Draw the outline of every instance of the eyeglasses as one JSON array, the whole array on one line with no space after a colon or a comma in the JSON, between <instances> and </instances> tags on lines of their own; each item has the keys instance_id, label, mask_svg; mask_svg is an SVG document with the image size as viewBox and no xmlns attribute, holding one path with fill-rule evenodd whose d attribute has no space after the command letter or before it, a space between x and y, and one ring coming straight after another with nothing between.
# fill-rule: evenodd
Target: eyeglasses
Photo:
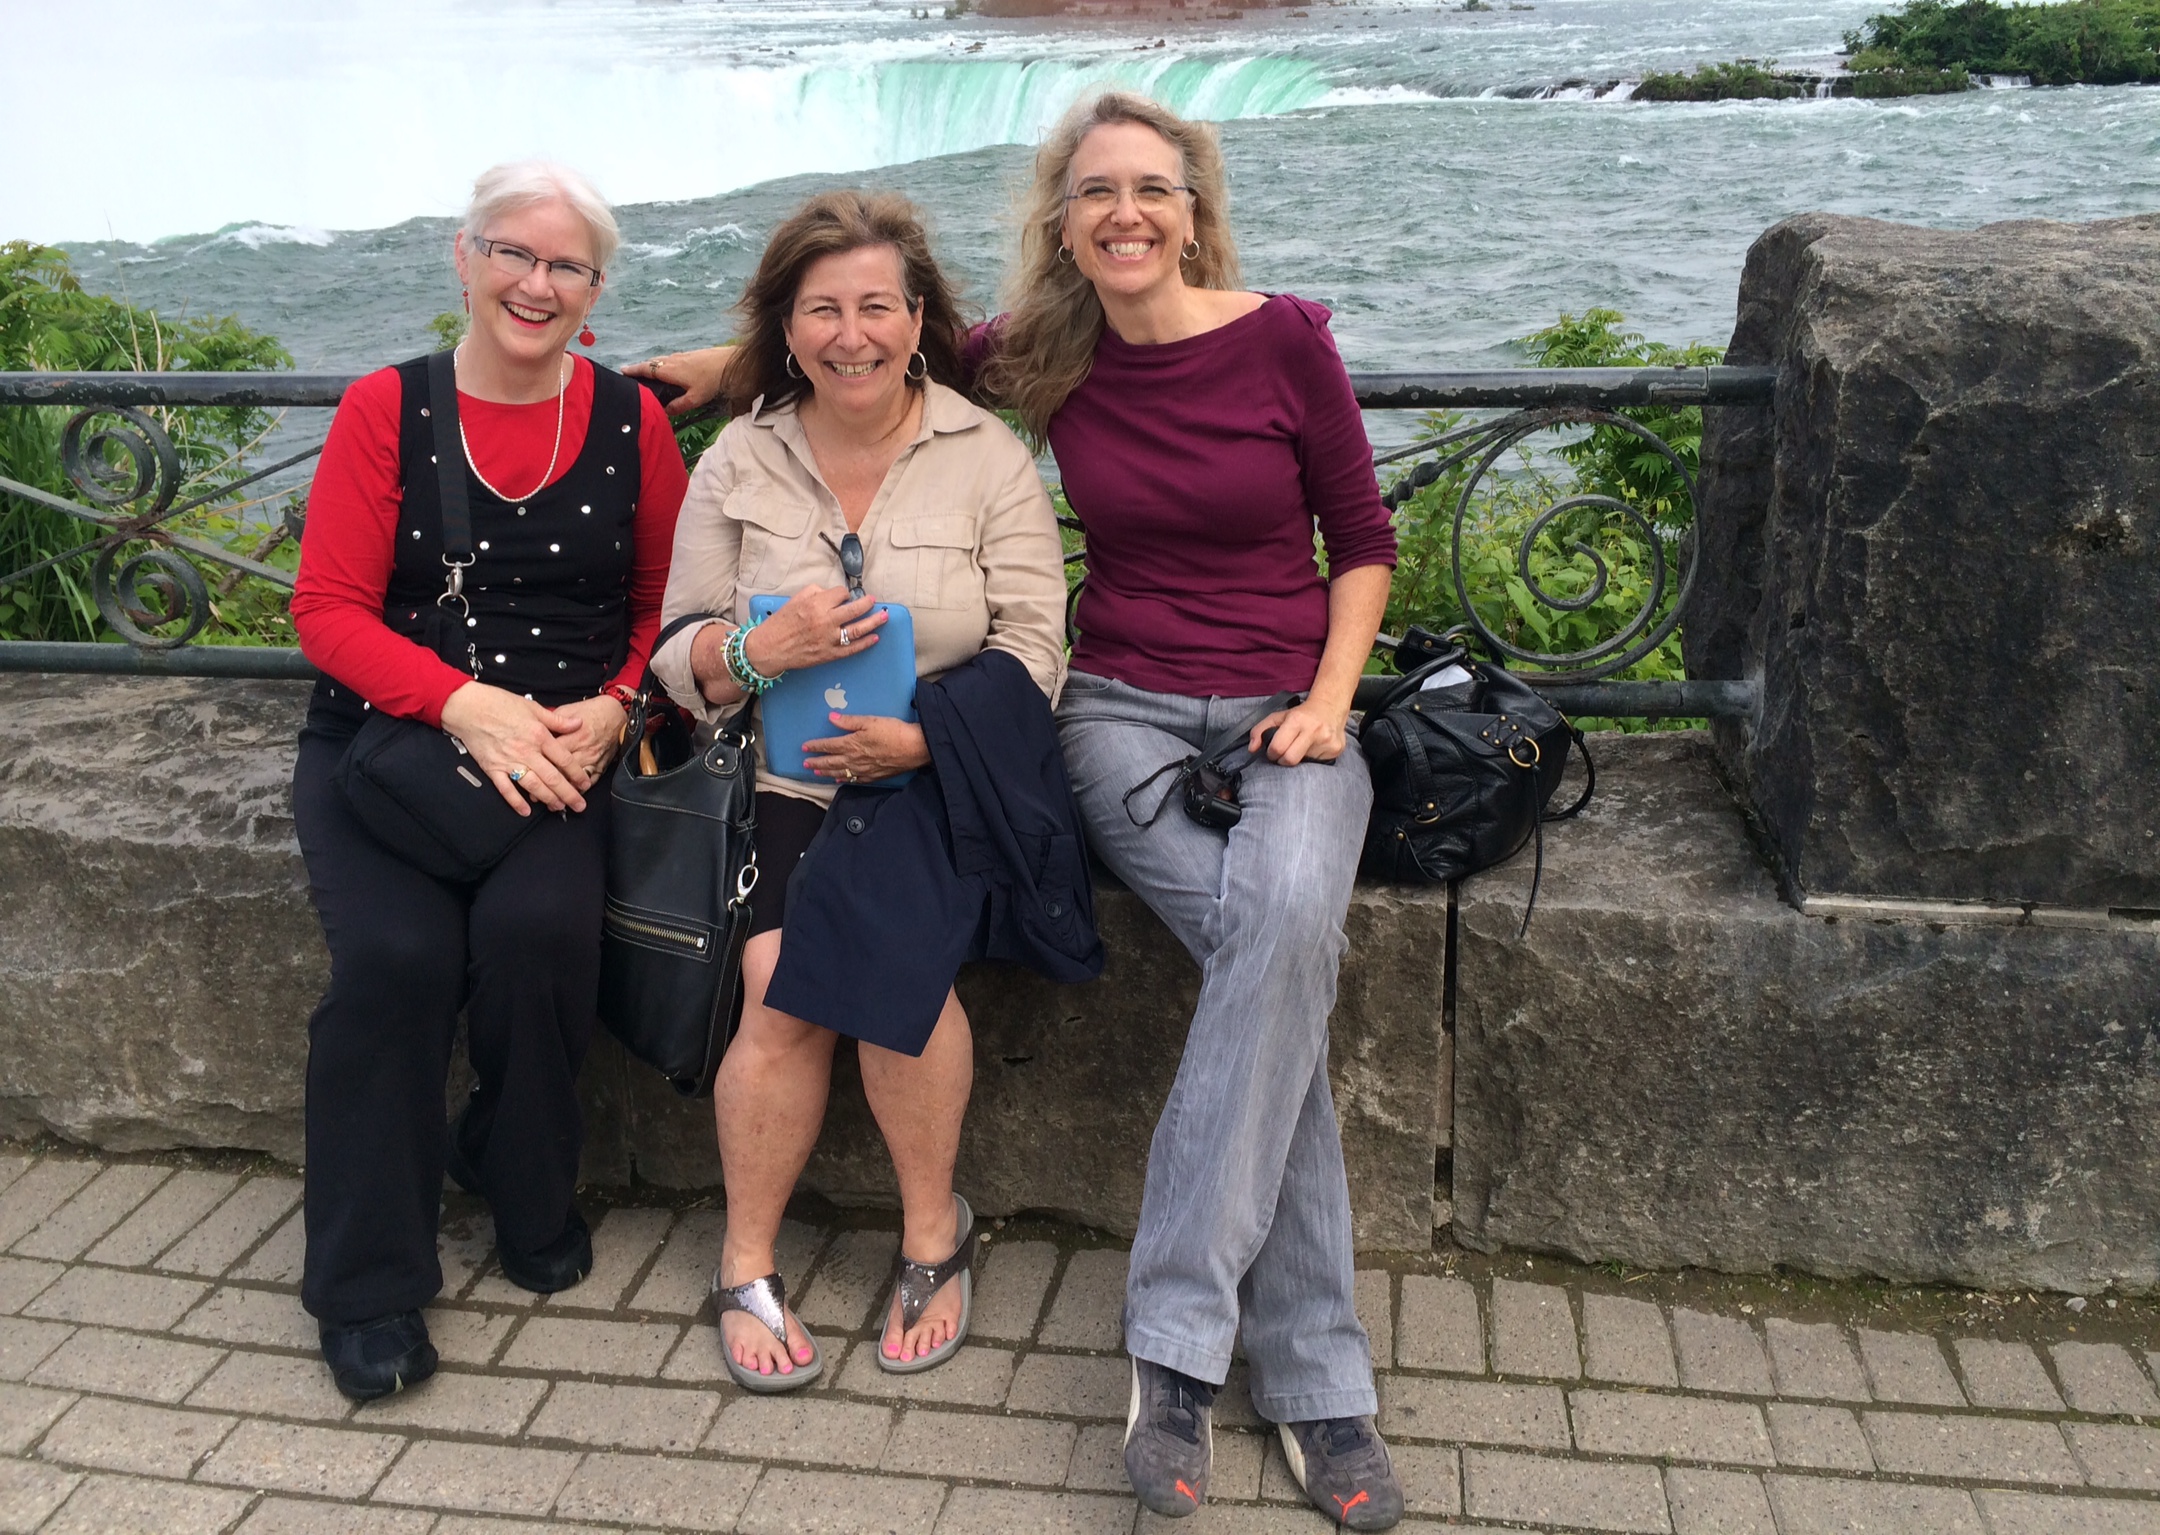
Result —
<instances>
[{"instance_id":1,"label":"eyeglasses","mask_svg":"<svg viewBox=\"0 0 2160 1535\"><path fill-rule=\"evenodd\" d=\"M1110 212L1128 189L1119 188L1105 181L1096 181L1085 184L1064 199L1068 203L1078 202L1088 212L1098 215ZM1142 212L1157 213L1167 209L1177 194L1193 192L1191 187L1159 181L1147 181L1129 189L1131 197Z\"/></svg>"},{"instance_id":2,"label":"eyeglasses","mask_svg":"<svg viewBox=\"0 0 2160 1535\"><path fill-rule=\"evenodd\" d=\"M544 263L550 278L562 285L573 285L581 281L587 286L598 287L605 275L598 269L584 263L565 259L543 261L534 253L522 247L497 240L475 237L474 246L504 271L522 278Z\"/></svg>"}]
</instances>

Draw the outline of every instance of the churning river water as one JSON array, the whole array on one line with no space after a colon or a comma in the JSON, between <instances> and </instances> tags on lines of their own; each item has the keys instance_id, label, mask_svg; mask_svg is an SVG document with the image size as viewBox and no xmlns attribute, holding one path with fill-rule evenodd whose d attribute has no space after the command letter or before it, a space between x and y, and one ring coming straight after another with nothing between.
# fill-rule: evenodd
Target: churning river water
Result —
<instances>
[{"instance_id":1,"label":"churning river water","mask_svg":"<svg viewBox=\"0 0 2160 1535\"><path fill-rule=\"evenodd\" d=\"M894 0L226 0L0 0L11 44L1 69L13 148L0 158L0 236L61 243L88 284L170 312L229 314L281 338L304 370L368 368L427 348L427 319L457 304L449 236L472 173L497 159L541 151L580 165L620 204L627 243L594 321L604 362L724 337L730 304L771 227L807 192L837 183L897 187L930 210L942 254L978 304L992 303L1008 249L1006 218L1034 141L1079 92L1117 83L1222 123L1248 284L1325 300L1348 361L1367 368L1509 365L1509 343L1566 311L1612 306L1657 339L1725 341L1747 246L1776 219L1815 208L1952 227L2012 218L2084 219L2160 209L2160 89L1989 90L1899 102L1652 104L1624 99L1643 72L1743 56L1820 69L1879 0L1545 0L1475 14L1425 3L1315 3L1224 20L987 20ZM98 87L90 60L122 42L128 84Z\"/></svg>"}]
</instances>

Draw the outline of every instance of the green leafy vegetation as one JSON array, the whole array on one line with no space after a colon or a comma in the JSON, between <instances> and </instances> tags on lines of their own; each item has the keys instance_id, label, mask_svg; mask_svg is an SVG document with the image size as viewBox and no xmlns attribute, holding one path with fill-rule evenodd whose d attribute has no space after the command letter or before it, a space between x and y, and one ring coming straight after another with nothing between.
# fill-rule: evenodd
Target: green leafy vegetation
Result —
<instances>
[{"instance_id":1,"label":"green leafy vegetation","mask_svg":"<svg viewBox=\"0 0 2160 1535\"><path fill-rule=\"evenodd\" d=\"M1703 64L1690 75L1675 73L1653 73L1645 76L1630 99L1652 101L1704 101L1802 98L1813 94L1812 82L1774 71L1775 61L1741 59L1730 62Z\"/></svg>"},{"instance_id":2,"label":"green leafy vegetation","mask_svg":"<svg viewBox=\"0 0 2160 1535\"><path fill-rule=\"evenodd\" d=\"M172 318L81 288L62 251L20 241L0 244L0 369L74 371L133 370L238 371L288 367L291 359L274 339L251 331L234 319ZM90 592L91 555L74 552L98 532L92 524L18 496L0 494L0 575L50 559L45 569L0 589L0 638L84 641L101 637L104 627ZM196 493L242 477L245 462L276 424L277 415L257 408L149 411L171 438L187 483ZM216 497L167 526L289 571L298 559L279 507L241 493ZM70 500L81 499L62 471L62 434L72 408L19 407L0 410L0 475ZM214 606L202 642L293 643L282 594L209 561L201 563ZM101 462L116 475L129 464L117 447L106 448Z\"/></svg>"},{"instance_id":3,"label":"green leafy vegetation","mask_svg":"<svg viewBox=\"0 0 2160 1535\"><path fill-rule=\"evenodd\" d=\"M247 329L234 319L173 318L82 287L62 250L21 242L0 244L0 371L249 371L290 367L291 359L275 339ZM280 450L270 439L284 413L254 408L154 408L147 412L171 438L183 470L181 499L210 498L161 526L167 532L208 542L290 573L298 567L298 541L292 534L305 512L305 493L249 487L218 494ZM113 640L91 596L92 542L98 526L21 496L0 493L0 575L43 564L0 590L0 639L78 641ZM201 571L213 598L210 621L195 643L295 645L284 589L183 552ZM69 501L84 501L62 470L62 437L73 407L0 407L0 475ZM710 414L677 427L676 438L686 464L693 464L726 422ZM467 328L464 314L448 311L427 324L438 349L454 346ZM98 461L117 474L130 466L123 449L108 445Z\"/></svg>"},{"instance_id":4,"label":"green leafy vegetation","mask_svg":"<svg viewBox=\"0 0 2160 1535\"><path fill-rule=\"evenodd\" d=\"M2037 85L2150 83L2160 80L2160 0L2065 0L2051 4L2001 4L1994 0L1910 0L1895 10L1874 16L1844 38L1855 75L1930 71L2028 75Z\"/></svg>"},{"instance_id":5,"label":"green leafy vegetation","mask_svg":"<svg viewBox=\"0 0 2160 1535\"><path fill-rule=\"evenodd\" d=\"M1973 86L1968 71L1961 68L1939 69L1893 67L1874 68L1853 74L1843 84L1849 85L1852 96L1864 99L1885 99L1920 95L1949 94L1966 91Z\"/></svg>"},{"instance_id":6,"label":"green leafy vegetation","mask_svg":"<svg viewBox=\"0 0 2160 1535\"><path fill-rule=\"evenodd\" d=\"M1574 496L1610 497L1634 508L1648 521L1667 559L1667 600L1677 580L1671 561L1695 514L1687 482L1698 470L1702 431L1700 406L1653 406L1620 412L1665 440L1680 466L1624 426L1600 425L1559 444L1525 443L1476 485L1463 524L1462 572L1480 618L1495 634L1524 649L1556 655L1588 650L1630 627L1649 598L1655 554L1637 521L1613 507L1594 503L1563 512L1538 532L1524 561L1522 541L1547 509ZM1412 623L1439 633L1467 620L1455 588L1451 552L1456 509L1477 462L1455 464L1408 498L1397 515L1398 565L1383 628L1397 635ZM1721 361L1721 349L1705 345L1671 347L1627 330L1618 311L1595 308L1580 316L1567 315L1522 342L1532 362L1545 367L1701 366ZM1631 680L1670 680L1685 676L1677 631L1622 675ZM1458 431L1470 423L1464 412L1430 412L1422 424L1430 437ZM1538 600L1537 590L1566 602L1581 601L1596 588L1598 559L1605 563L1605 589L1581 608L1555 607ZM1591 727L1645 729L1640 721L1593 721ZM1665 721L1664 729L1693 722Z\"/></svg>"}]
</instances>

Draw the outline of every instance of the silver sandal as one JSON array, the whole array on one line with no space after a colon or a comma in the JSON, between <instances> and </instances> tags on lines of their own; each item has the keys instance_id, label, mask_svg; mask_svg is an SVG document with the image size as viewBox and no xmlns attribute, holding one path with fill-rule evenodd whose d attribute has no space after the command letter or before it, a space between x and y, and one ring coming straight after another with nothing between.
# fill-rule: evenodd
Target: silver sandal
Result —
<instances>
[{"instance_id":1,"label":"silver sandal","mask_svg":"<svg viewBox=\"0 0 2160 1535\"><path fill-rule=\"evenodd\" d=\"M891 1307L889 1300L876 1352L876 1364L887 1373L908 1374L923 1372L945 1362L961 1347L969 1331L972 1307L972 1261L974 1253L974 1223L972 1211L965 1198L956 1192L953 1197L958 1208L958 1242L952 1255L936 1264L925 1265L902 1257L897 1258L894 1291L900 1300L902 1334L915 1325L940 1288L957 1277L961 1287L961 1314L952 1337L936 1348L907 1362L888 1357L882 1347L890 1328Z\"/></svg>"},{"instance_id":2,"label":"silver sandal","mask_svg":"<svg viewBox=\"0 0 2160 1535\"><path fill-rule=\"evenodd\" d=\"M786 1299L782 1279L776 1272L732 1287L723 1285L716 1269L711 1286L717 1330L724 1315L732 1311L746 1312L767 1327L779 1340L794 1367L790 1373L762 1374L735 1361L722 1333L721 1346L723 1363L734 1382L746 1391L761 1394L780 1394L806 1387L822 1373L823 1356L815 1337L803 1329L813 1355L807 1364L795 1363L788 1348Z\"/></svg>"}]
</instances>

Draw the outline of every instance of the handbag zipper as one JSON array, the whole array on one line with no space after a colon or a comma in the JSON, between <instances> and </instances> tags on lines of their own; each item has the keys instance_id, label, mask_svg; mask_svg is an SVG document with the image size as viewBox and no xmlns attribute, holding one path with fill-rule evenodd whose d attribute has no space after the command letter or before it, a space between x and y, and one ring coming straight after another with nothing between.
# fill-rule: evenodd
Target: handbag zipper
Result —
<instances>
[{"instance_id":1,"label":"handbag zipper","mask_svg":"<svg viewBox=\"0 0 2160 1535\"><path fill-rule=\"evenodd\" d=\"M703 934L680 929L665 927L620 915L612 911L605 914L604 926L635 933L702 954L709 948L709 938Z\"/></svg>"}]
</instances>

